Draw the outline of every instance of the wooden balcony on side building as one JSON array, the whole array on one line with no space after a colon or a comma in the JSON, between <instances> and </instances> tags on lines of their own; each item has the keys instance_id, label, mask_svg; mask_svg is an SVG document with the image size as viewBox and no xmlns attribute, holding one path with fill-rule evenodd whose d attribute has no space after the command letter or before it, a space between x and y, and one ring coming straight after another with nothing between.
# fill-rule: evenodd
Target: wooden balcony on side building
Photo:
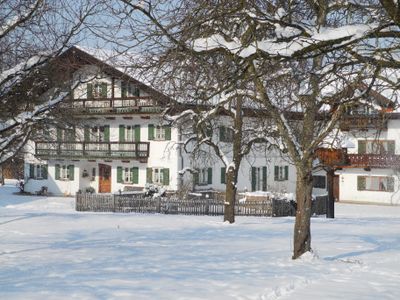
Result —
<instances>
[{"instance_id":1,"label":"wooden balcony on side building","mask_svg":"<svg viewBox=\"0 0 400 300\"><path fill-rule=\"evenodd\" d=\"M393 168L400 167L400 155L386 154L385 155L379 154L348 154L348 158L349 164L347 167L354 168Z\"/></svg>"}]
</instances>

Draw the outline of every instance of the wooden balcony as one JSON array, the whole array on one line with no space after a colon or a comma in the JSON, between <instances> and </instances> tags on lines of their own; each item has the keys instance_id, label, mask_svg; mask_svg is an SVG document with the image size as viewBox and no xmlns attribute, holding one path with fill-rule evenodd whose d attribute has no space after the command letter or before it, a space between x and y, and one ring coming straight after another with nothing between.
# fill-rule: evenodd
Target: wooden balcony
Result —
<instances>
[{"instance_id":1,"label":"wooden balcony","mask_svg":"<svg viewBox=\"0 0 400 300\"><path fill-rule=\"evenodd\" d=\"M63 107L67 109L72 109L74 113L79 114L116 114L139 113L157 113L161 112L163 108L153 98L149 96L145 96L139 97L133 96L135 97L113 98L106 98L72 99L63 103Z\"/></svg>"},{"instance_id":2,"label":"wooden balcony","mask_svg":"<svg viewBox=\"0 0 400 300\"><path fill-rule=\"evenodd\" d=\"M345 115L340 121L339 126L342 131L357 130L364 130L373 129L382 130L387 129L387 118L384 114L378 113L380 114L374 114L366 115L368 114L349 115Z\"/></svg>"},{"instance_id":3,"label":"wooden balcony","mask_svg":"<svg viewBox=\"0 0 400 300\"><path fill-rule=\"evenodd\" d=\"M53 142L41 141L35 143L35 156L43 158L55 158L78 159L133 159L146 160L149 156L149 142Z\"/></svg>"},{"instance_id":4,"label":"wooden balcony","mask_svg":"<svg viewBox=\"0 0 400 300\"><path fill-rule=\"evenodd\" d=\"M348 162L347 151L343 149L336 149L318 148L315 153L321 164L325 166L336 167L338 167L348 165Z\"/></svg>"},{"instance_id":5,"label":"wooden balcony","mask_svg":"<svg viewBox=\"0 0 400 300\"><path fill-rule=\"evenodd\" d=\"M346 167L355 168L387 168L400 167L400 155L391 155L371 154L348 154L349 165Z\"/></svg>"}]
</instances>

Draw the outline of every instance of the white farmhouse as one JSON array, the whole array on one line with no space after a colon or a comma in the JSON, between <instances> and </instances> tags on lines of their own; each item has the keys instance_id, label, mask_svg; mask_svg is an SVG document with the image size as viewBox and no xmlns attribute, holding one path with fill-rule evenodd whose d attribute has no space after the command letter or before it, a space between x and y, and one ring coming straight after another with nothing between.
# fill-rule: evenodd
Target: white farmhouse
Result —
<instances>
[{"instance_id":1,"label":"white farmhouse","mask_svg":"<svg viewBox=\"0 0 400 300\"><path fill-rule=\"evenodd\" d=\"M205 190L225 190L225 165L212 154L206 159L193 160L182 148L182 128L178 125L171 125L162 118L162 111L169 105L170 99L149 85L136 79L123 70L104 60L97 53L78 47L72 47L61 56L69 59L71 76L82 83L73 91L73 97L64 104L66 113L72 113L79 117L80 122L70 128L52 128L48 130L46 139L31 141L27 148L32 152L25 157L25 191L35 193L44 187L52 194L74 195L78 191L93 191L97 193L116 193L123 191L143 189L149 183L159 185L170 191L186 189L194 191ZM243 161L240 168L238 184L238 191L269 191L295 193L295 167L277 151L256 150L250 153ZM222 116L218 123L219 129L212 134L222 143L231 144L229 132L225 121ZM326 194L326 178L323 171L316 172L314 194ZM181 172L184 170L195 170L195 172Z\"/></svg>"}]
</instances>

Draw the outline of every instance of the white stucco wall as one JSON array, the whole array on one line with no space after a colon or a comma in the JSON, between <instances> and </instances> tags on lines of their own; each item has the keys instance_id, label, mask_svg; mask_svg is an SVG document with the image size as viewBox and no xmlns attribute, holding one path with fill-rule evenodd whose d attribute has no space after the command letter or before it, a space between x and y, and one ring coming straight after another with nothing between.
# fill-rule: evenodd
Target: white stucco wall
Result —
<instances>
[{"instance_id":1,"label":"white stucco wall","mask_svg":"<svg viewBox=\"0 0 400 300\"><path fill-rule=\"evenodd\" d=\"M391 204L400 205L399 177L392 170L388 169L373 169L370 171L366 171L363 169L357 168L351 169L344 169L335 173L339 175L339 198L341 202L352 201L350 202L370 203L374 203ZM394 192L374 191L357 191L357 176L394 176Z\"/></svg>"}]
</instances>

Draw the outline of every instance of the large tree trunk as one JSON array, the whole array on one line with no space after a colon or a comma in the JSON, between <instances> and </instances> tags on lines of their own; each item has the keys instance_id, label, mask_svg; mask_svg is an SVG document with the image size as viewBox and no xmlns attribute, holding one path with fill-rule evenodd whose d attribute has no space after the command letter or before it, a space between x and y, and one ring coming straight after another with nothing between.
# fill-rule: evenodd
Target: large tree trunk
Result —
<instances>
[{"instance_id":1,"label":"large tree trunk","mask_svg":"<svg viewBox=\"0 0 400 300\"><path fill-rule=\"evenodd\" d=\"M294 241L293 260L299 257L303 254L311 250L311 237L310 224L311 216L312 194L313 183L312 178L312 172L311 167L308 171L302 168L298 168L297 171L296 192L296 196L297 206L295 223L294 232Z\"/></svg>"},{"instance_id":2,"label":"large tree trunk","mask_svg":"<svg viewBox=\"0 0 400 300\"><path fill-rule=\"evenodd\" d=\"M237 179L237 175L238 171L234 168L233 167L229 167L229 168L226 175L226 192L225 196L224 213L224 222L226 221L230 223L234 223L235 221L235 206L237 187L236 188Z\"/></svg>"}]
</instances>

